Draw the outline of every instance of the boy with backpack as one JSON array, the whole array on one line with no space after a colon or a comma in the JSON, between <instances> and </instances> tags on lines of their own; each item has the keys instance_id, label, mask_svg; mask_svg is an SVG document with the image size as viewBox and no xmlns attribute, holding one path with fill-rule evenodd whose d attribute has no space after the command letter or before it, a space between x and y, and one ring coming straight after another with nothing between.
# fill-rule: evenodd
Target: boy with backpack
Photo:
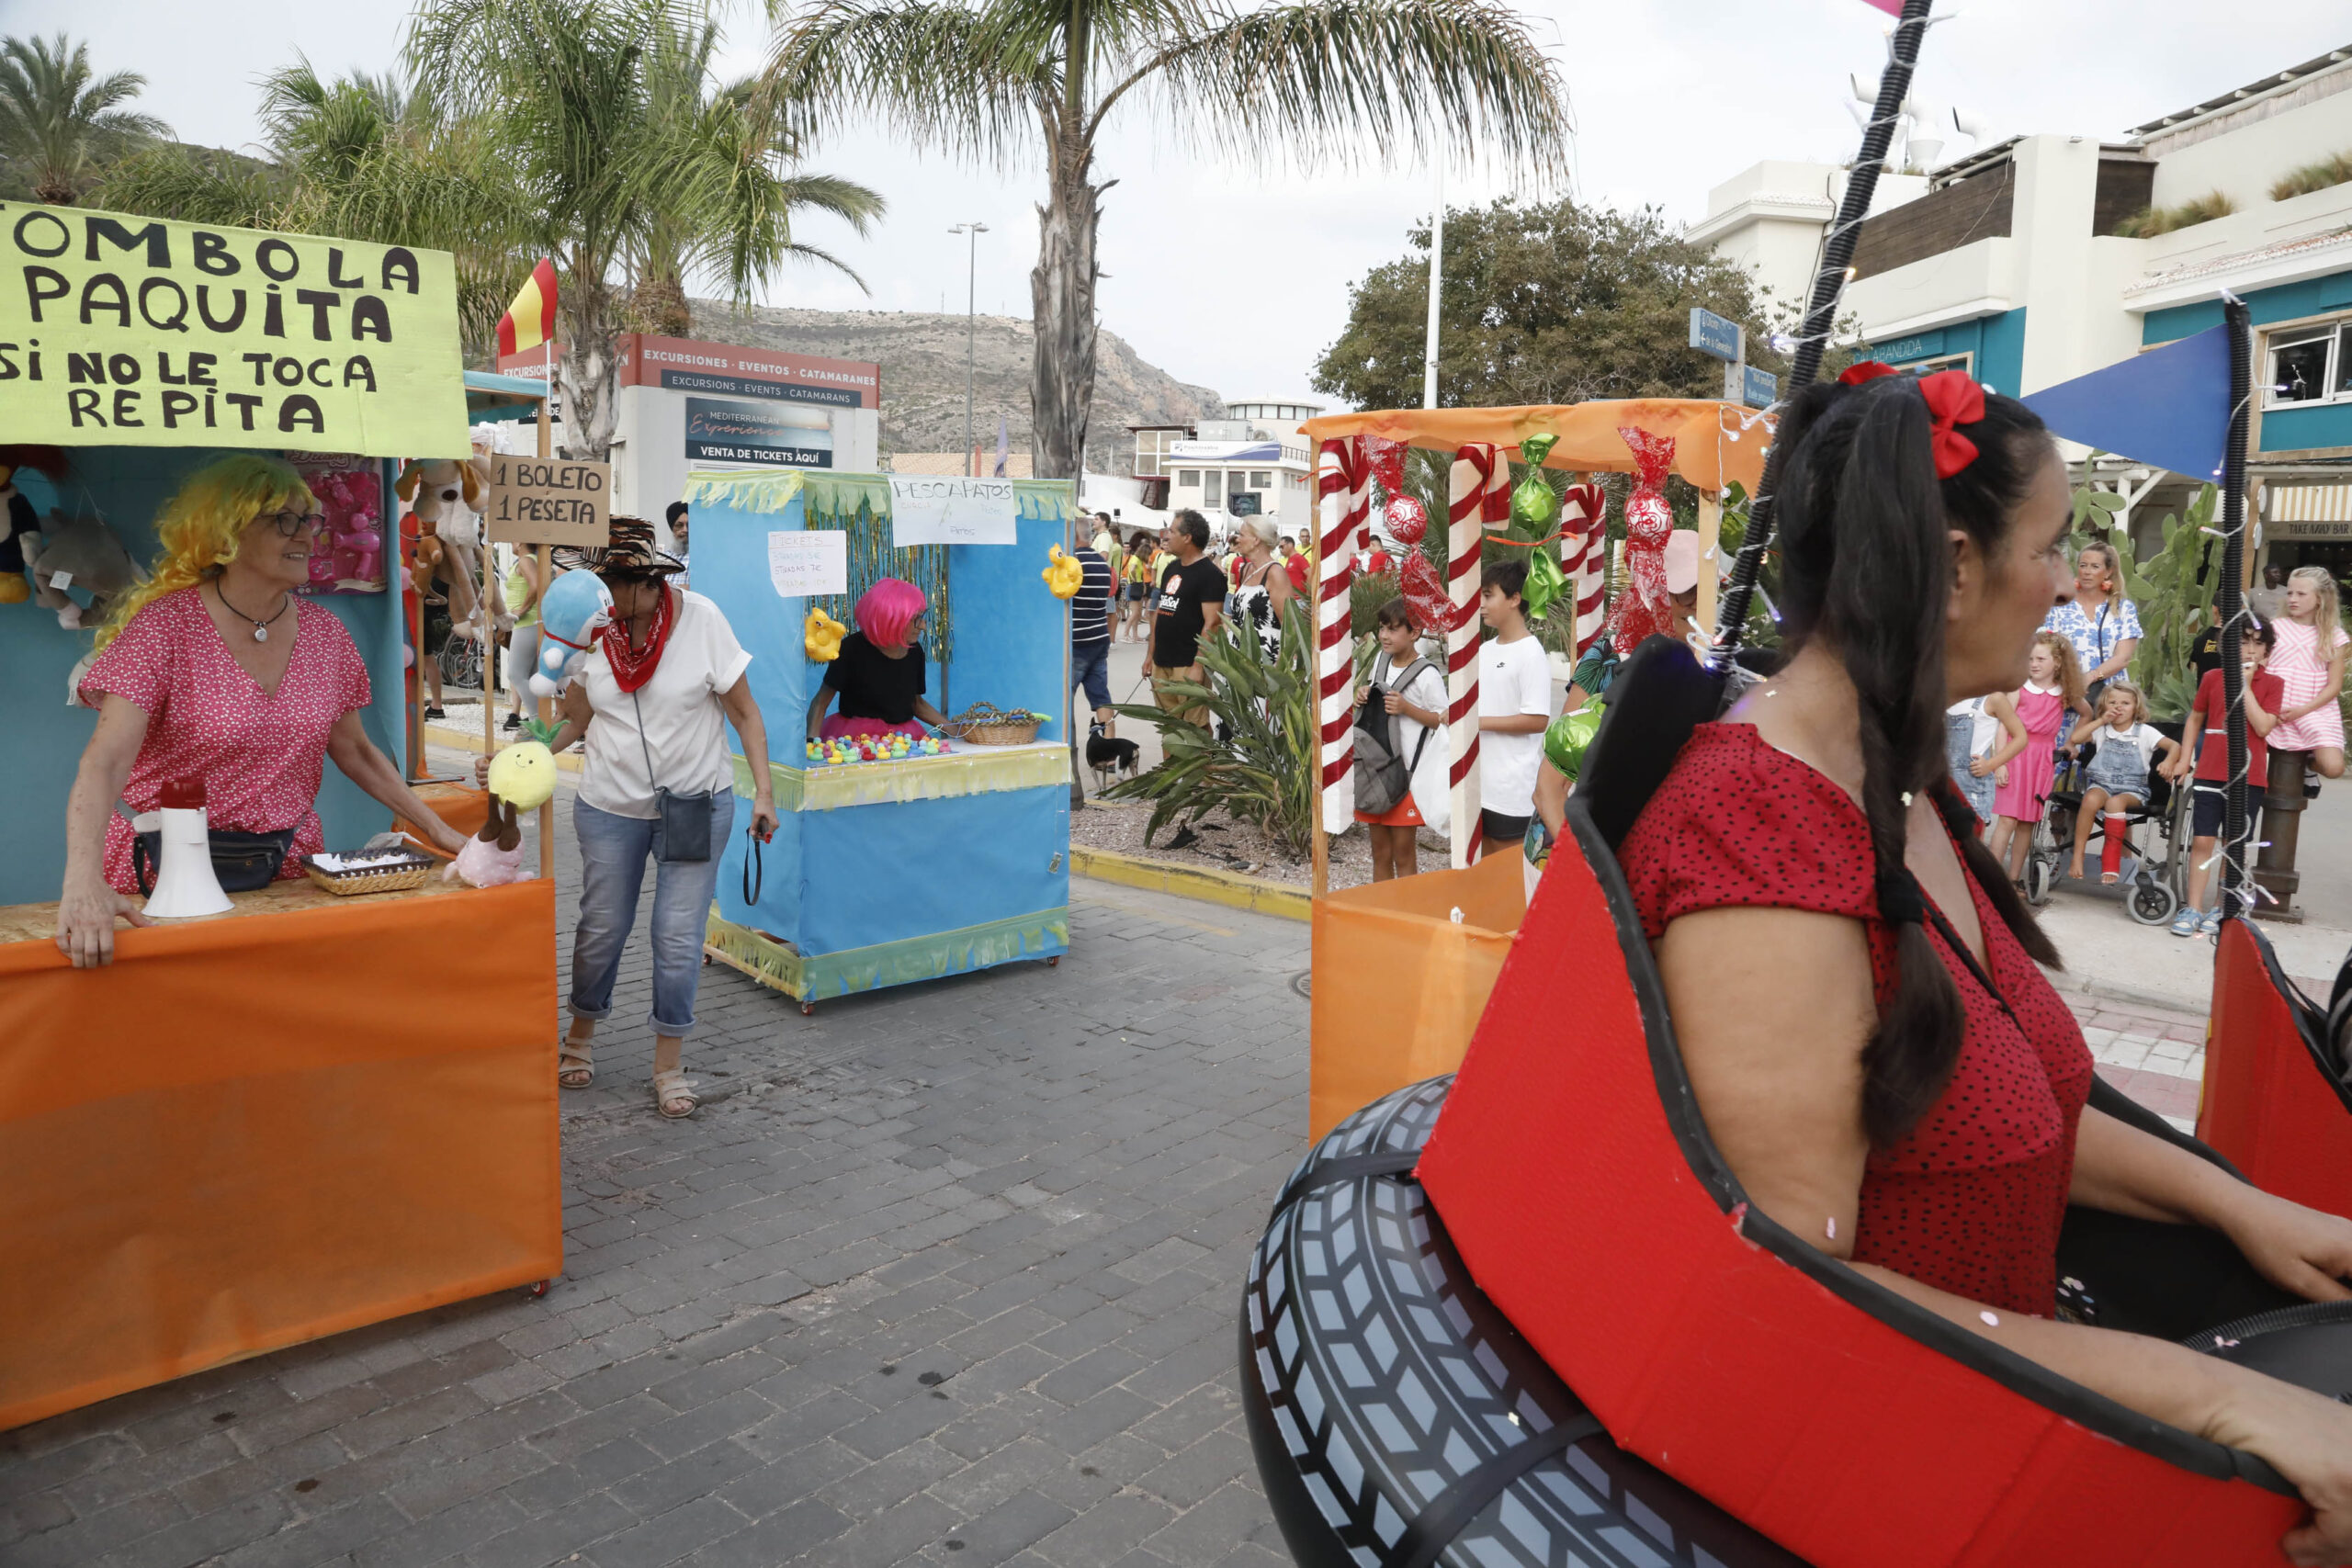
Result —
<instances>
[{"instance_id":1,"label":"boy with backpack","mask_svg":"<svg viewBox=\"0 0 2352 1568\"><path fill-rule=\"evenodd\" d=\"M1493 634L1479 648L1480 797L1485 853L1521 843L1534 811L1534 791L1544 731L1553 716L1550 666L1544 648L1531 633L1523 617L1522 596L1527 569L1524 561L1511 560L1487 564L1482 572L1481 615Z\"/></svg>"},{"instance_id":2,"label":"boy with backpack","mask_svg":"<svg viewBox=\"0 0 2352 1568\"><path fill-rule=\"evenodd\" d=\"M1444 831L1447 809L1446 748L1430 743L1442 725L1447 692L1440 666L1418 654L1418 637L1402 598L1383 603L1374 617L1380 648L1356 722L1354 776L1357 820L1367 824L1374 882L1418 873L1417 833L1424 825Z\"/></svg>"}]
</instances>

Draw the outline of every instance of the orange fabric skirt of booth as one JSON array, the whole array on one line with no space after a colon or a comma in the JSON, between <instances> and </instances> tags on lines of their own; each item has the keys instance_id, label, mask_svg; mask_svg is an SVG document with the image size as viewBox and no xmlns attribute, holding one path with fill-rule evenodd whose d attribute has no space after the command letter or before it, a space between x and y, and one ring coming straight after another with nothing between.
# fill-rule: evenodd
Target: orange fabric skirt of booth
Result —
<instances>
[{"instance_id":1,"label":"orange fabric skirt of booth","mask_svg":"<svg viewBox=\"0 0 2352 1568\"><path fill-rule=\"evenodd\" d=\"M42 908L0 911L0 1429L220 1363L560 1272L562 1239L554 1055L556 993L553 885L542 879L502 887L336 897L300 882L239 897L237 915L119 932L112 966L75 972L42 932Z\"/></svg>"},{"instance_id":2,"label":"orange fabric skirt of booth","mask_svg":"<svg viewBox=\"0 0 2352 1568\"><path fill-rule=\"evenodd\" d=\"M1492 854L1467 869L1428 872L1331 893L1313 902L1309 1134L1317 1139L1339 1121L1383 1094L1459 1066L1524 913L1525 897L1519 853Z\"/></svg>"}]
</instances>

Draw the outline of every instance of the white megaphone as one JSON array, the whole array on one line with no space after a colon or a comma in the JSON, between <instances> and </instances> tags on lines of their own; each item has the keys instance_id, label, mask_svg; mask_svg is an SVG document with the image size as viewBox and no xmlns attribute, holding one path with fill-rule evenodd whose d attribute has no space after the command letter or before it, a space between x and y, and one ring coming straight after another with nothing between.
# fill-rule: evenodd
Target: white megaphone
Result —
<instances>
[{"instance_id":1,"label":"white megaphone","mask_svg":"<svg viewBox=\"0 0 2352 1568\"><path fill-rule=\"evenodd\" d=\"M151 815L161 836L155 886L142 910L151 919L183 919L216 915L231 910L232 903L220 886L211 859L206 796L201 778L168 782L161 791L160 810ZM142 814L133 826L145 830L150 814Z\"/></svg>"}]
</instances>

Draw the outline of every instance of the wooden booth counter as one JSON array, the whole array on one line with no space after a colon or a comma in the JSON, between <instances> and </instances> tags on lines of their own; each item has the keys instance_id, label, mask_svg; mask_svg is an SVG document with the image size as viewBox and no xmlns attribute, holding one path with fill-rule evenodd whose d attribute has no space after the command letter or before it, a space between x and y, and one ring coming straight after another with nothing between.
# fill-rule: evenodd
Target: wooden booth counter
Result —
<instances>
[{"instance_id":1,"label":"wooden booth counter","mask_svg":"<svg viewBox=\"0 0 2352 1568\"><path fill-rule=\"evenodd\" d=\"M0 908L0 1429L243 1357L559 1273L563 1252L555 1082L554 887L537 880L488 890L447 887L339 898L301 881L237 897L229 915L119 932L113 965L76 972L53 945L55 905Z\"/></svg>"}]
</instances>

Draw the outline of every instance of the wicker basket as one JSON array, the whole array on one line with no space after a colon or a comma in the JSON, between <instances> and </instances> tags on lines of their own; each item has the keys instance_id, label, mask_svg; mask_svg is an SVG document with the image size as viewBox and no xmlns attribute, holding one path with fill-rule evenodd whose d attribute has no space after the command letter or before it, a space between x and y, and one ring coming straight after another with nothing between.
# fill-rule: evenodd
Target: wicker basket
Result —
<instances>
[{"instance_id":1,"label":"wicker basket","mask_svg":"<svg viewBox=\"0 0 2352 1568\"><path fill-rule=\"evenodd\" d=\"M437 863L422 855L413 856L402 863L356 871L327 871L315 864L315 857L304 856L300 863L309 878L322 888L336 896L345 897L410 890L422 886L432 874Z\"/></svg>"},{"instance_id":2,"label":"wicker basket","mask_svg":"<svg viewBox=\"0 0 2352 1568\"><path fill-rule=\"evenodd\" d=\"M952 732L967 744L980 746L1009 746L1028 744L1035 740L1042 721L1033 717L1025 721L1002 723L973 723L955 727Z\"/></svg>"}]
</instances>

